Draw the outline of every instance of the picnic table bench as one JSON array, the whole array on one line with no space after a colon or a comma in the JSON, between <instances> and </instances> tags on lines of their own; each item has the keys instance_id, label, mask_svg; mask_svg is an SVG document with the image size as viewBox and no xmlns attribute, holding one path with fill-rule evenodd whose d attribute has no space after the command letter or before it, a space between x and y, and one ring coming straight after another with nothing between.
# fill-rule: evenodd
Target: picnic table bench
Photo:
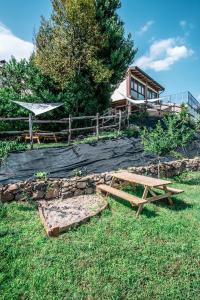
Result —
<instances>
[{"instance_id":1,"label":"picnic table bench","mask_svg":"<svg viewBox=\"0 0 200 300\"><path fill-rule=\"evenodd\" d=\"M57 143L57 137L55 133L48 132L42 131L44 132L37 131L35 132L34 132L32 137L33 141L35 141L39 144L41 143L41 139L45 140L44 141L48 140L52 140ZM26 142L29 141L30 141L30 136L29 132L24 131L24 134L22 136Z\"/></svg>"},{"instance_id":2,"label":"picnic table bench","mask_svg":"<svg viewBox=\"0 0 200 300\"><path fill-rule=\"evenodd\" d=\"M101 192L106 193L106 195L110 194L119 198L121 198L131 203L132 206L138 206L137 217L143 209L144 204L159 200L166 198L168 199L170 205L173 205L173 202L171 198L174 194L178 194L184 192L183 190L173 188L168 186L171 182L167 180L163 180L150 177L123 171L124 172L117 172L112 174L112 180L110 186L105 184L101 184L97 186L97 192ZM143 186L144 190L142 198L132 195L126 192L120 190L111 186L118 180L121 182L127 182L133 185L139 184ZM157 194L155 190L161 190L165 192L161 194Z\"/></svg>"}]
</instances>

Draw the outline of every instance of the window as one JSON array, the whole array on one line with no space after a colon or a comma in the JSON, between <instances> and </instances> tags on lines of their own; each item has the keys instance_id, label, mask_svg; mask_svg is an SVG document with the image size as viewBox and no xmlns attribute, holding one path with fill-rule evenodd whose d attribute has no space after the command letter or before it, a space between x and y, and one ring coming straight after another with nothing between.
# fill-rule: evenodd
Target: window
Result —
<instances>
[{"instance_id":1,"label":"window","mask_svg":"<svg viewBox=\"0 0 200 300\"><path fill-rule=\"evenodd\" d=\"M153 99L158 98L158 94L155 92L149 89L148 88L147 97L149 99Z\"/></svg>"},{"instance_id":2,"label":"window","mask_svg":"<svg viewBox=\"0 0 200 300\"><path fill-rule=\"evenodd\" d=\"M131 96L135 98L135 99L144 100L145 98L145 86L136 80L132 78L131 81Z\"/></svg>"}]
</instances>

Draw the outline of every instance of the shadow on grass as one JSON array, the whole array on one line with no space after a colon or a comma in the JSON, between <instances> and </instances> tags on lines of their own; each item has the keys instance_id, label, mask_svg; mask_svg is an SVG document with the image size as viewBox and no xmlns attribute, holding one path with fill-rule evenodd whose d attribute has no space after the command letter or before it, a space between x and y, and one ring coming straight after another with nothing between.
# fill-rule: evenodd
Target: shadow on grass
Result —
<instances>
[{"instance_id":1,"label":"shadow on grass","mask_svg":"<svg viewBox=\"0 0 200 300\"><path fill-rule=\"evenodd\" d=\"M113 195L112 198L115 202L116 201L124 206L125 206L131 210L136 214L138 209L138 206L133 206L127 201L120 198L115 198ZM148 209L147 206L144 206L143 210L142 210L141 214L145 214L147 218L153 218L159 216L157 215L159 214L154 211Z\"/></svg>"},{"instance_id":2,"label":"shadow on grass","mask_svg":"<svg viewBox=\"0 0 200 300\"><path fill-rule=\"evenodd\" d=\"M175 198L177 197L172 197L173 205L169 205L169 204L167 199L159 200L161 201L156 201L156 204L160 207L166 207L170 209L171 210L177 211L181 211L186 209L190 209L193 208L193 205L185 202L186 201L184 201L180 199Z\"/></svg>"}]
</instances>

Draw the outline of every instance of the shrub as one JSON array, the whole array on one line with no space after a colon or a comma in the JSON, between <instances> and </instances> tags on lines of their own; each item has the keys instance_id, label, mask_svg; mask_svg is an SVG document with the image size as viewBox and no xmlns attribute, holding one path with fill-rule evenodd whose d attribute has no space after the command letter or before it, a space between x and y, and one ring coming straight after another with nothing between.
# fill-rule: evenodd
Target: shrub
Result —
<instances>
[{"instance_id":1,"label":"shrub","mask_svg":"<svg viewBox=\"0 0 200 300\"><path fill-rule=\"evenodd\" d=\"M15 141L0 141L0 161L1 161L5 160L9 153L15 151L22 151L27 149L27 144L23 143L21 143L17 140Z\"/></svg>"}]
</instances>

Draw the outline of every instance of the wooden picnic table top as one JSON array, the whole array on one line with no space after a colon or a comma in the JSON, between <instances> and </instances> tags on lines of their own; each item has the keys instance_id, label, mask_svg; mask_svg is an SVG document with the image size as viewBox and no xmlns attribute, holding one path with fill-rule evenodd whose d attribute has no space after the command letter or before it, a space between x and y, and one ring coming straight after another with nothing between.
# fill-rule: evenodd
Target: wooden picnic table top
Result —
<instances>
[{"instance_id":1,"label":"wooden picnic table top","mask_svg":"<svg viewBox=\"0 0 200 300\"><path fill-rule=\"evenodd\" d=\"M117 172L112 174L113 177L118 179L126 181L132 183L141 184L145 186L152 187L164 186L165 185L171 184L171 182L169 181L158 179L146 176L136 174L128 172L123 171L121 172Z\"/></svg>"}]
</instances>

